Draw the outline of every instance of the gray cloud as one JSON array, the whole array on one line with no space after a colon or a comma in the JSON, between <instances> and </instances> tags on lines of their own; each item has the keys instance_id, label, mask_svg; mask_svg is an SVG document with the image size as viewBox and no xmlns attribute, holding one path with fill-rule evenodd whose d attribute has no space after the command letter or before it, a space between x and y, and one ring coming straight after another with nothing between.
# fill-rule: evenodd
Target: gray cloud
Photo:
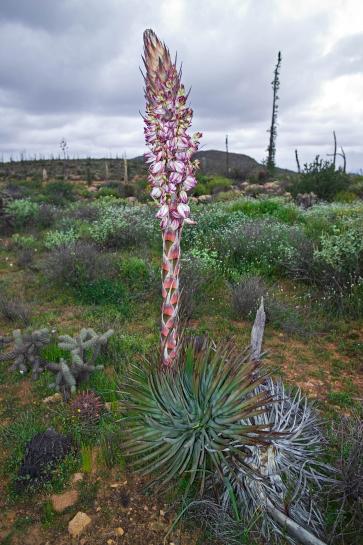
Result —
<instances>
[{"instance_id":1,"label":"gray cloud","mask_svg":"<svg viewBox=\"0 0 363 545\"><path fill-rule=\"evenodd\" d=\"M177 50L182 61L185 85L192 86L191 100L195 113L194 128L204 132L203 146L223 148L225 133L229 134L232 151L251 153L259 160L264 158L271 107L271 80L278 50L282 50L279 126L277 159L282 166L294 166L293 151L298 146L306 156L329 148L332 130L336 129L348 155L352 152L352 168L363 168L362 122L363 108L357 105L354 117L347 115L349 105L343 106L344 96L335 95L340 107L327 110L321 97L326 85L331 82L333 99L335 82L340 78L350 78L358 100L363 63L363 31L342 35L333 31L339 17L340 0L333 0L298 15L286 12L286 0L223 0L159 0L96 0L2 0L0 7L0 108L2 122L0 128L0 153L16 153L25 149L32 153L57 153L60 140L64 135L73 154L100 155L126 151L129 156L144 151L142 121L138 112L144 108L142 81L139 71L143 29L152 26L173 52ZM358 6L360 0L348 0Z\"/></svg>"}]
</instances>

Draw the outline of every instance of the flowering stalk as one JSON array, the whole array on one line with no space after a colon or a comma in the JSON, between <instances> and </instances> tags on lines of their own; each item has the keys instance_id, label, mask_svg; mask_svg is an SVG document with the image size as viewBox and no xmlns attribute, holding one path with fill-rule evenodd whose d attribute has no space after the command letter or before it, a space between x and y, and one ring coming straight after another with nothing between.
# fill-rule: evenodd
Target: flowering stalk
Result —
<instances>
[{"instance_id":1,"label":"flowering stalk","mask_svg":"<svg viewBox=\"0 0 363 545\"><path fill-rule=\"evenodd\" d=\"M188 205L188 192L196 185L195 172L199 162L191 160L193 153L197 151L201 132L190 136L187 131L191 124L193 110L186 104L188 96L181 82L181 70L177 70L176 61L172 63L169 51L152 30L145 30L144 35L144 49L146 114L144 131L146 143L150 150L144 157L149 164L149 181L152 187L151 196L160 205L156 217L160 219L163 241L162 284L161 349L161 362L163 367L171 367L176 357L178 342L178 322L180 293L179 288L180 254L181 256L180 244L183 223L194 223L190 218L190 209Z\"/></svg>"}]
</instances>

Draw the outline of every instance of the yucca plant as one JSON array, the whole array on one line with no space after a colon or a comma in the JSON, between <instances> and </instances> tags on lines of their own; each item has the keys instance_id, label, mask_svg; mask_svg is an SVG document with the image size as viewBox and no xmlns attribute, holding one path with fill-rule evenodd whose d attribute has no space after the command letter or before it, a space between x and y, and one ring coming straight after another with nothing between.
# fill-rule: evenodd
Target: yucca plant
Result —
<instances>
[{"instance_id":1,"label":"yucca plant","mask_svg":"<svg viewBox=\"0 0 363 545\"><path fill-rule=\"evenodd\" d=\"M265 378L260 371L260 361L251 359L248 353L241 355L228 345L214 349L211 343L205 343L200 351L195 344L189 344L180 351L178 362L173 373L161 373L152 363L141 368L135 365L131 367L125 391L124 409L127 415L123 421L127 439L124 447L134 466L143 474L154 474L154 481L150 484L165 487L182 476L187 481L186 490L195 482L203 492L207 475L216 471L223 479L223 469L231 457L236 458L239 464L244 465L245 453L239 446L248 445L267 444L270 438L269 426L252 422L254 418L264 413L271 400L270 392L258 388Z\"/></svg>"},{"instance_id":2,"label":"yucca plant","mask_svg":"<svg viewBox=\"0 0 363 545\"><path fill-rule=\"evenodd\" d=\"M225 467L230 485L224 488L220 504L225 508L231 509L233 500L241 521L248 522L255 521L254 525L269 543L277 543L283 537L292 543L306 542L303 538L304 531L312 544L322 542L311 533L321 536L324 528L323 518L313 491L318 495L324 483L332 482L332 469L319 461L325 443L317 414L299 390L292 392L286 389L281 381L275 381L269 378L259 389L268 391L275 401L269 405L265 412L253 418L253 423L268 427L272 432L270 444L266 445L258 445L244 446L244 451L248 451L244 466L239 467L232 461ZM250 423L249 418L244 424ZM219 480L218 473L215 478Z\"/></svg>"},{"instance_id":3,"label":"yucca plant","mask_svg":"<svg viewBox=\"0 0 363 545\"><path fill-rule=\"evenodd\" d=\"M150 166L148 179L152 187L151 196L159 205L157 216L160 220L163 242L162 282L161 349L161 363L163 367L172 367L177 355L178 341L179 301L180 297L179 284L180 257L181 253L180 245L183 223L192 223L188 201L188 192L196 185L195 172L199 162L192 160L192 155L197 151L201 132L190 136L187 131L191 124L193 111L187 104L188 95L181 83L181 70L177 69L176 62L172 62L169 51L152 30L145 30L144 35L145 96L146 100L145 129L145 140L150 150L145 157Z\"/></svg>"}]
</instances>

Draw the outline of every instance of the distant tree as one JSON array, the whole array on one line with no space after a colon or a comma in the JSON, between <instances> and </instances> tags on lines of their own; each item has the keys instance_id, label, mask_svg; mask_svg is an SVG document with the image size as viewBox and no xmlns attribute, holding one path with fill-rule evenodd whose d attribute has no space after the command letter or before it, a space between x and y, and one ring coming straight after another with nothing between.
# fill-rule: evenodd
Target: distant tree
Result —
<instances>
[{"instance_id":1,"label":"distant tree","mask_svg":"<svg viewBox=\"0 0 363 545\"><path fill-rule=\"evenodd\" d=\"M86 177L87 185L90 186L92 182L91 164L91 159L89 156L86 161Z\"/></svg>"},{"instance_id":2,"label":"distant tree","mask_svg":"<svg viewBox=\"0 0 363 545\"><path fill-rule=\"evenodd\" d=\"M229 174L229 155L228 138L228 134L227 134L225 139L226 155L226 176L230 175Z\"/></svg>"},{"instance_id":3,"label":"distant tree","mask_svg":"<svg viewBox=\"0 0 363 545\"><path fill-rule=\"evenodd\" d=\"M335 170L336 164L336 157L338 156L342 158L343 160L343 172L346 173L346 156L343 148L341 146L341 153L337 151L337 140L335 131L333 131L334 145L334 150L332 154L326 154L329 156L333 157L332 164Z\"/></svg>"},{"instance_id":4,"label":"distant tree","mask_svg":"<svg viewBox=\"0 0 363 545\"><path fill-rule=\"evenodd\" d=\"M268 171L271 175L274 173L275 167L276 140L277 134L277 125L278 101L279 97L277 93L280 86L279 75L282 57L281 56L281 51L278 52L277 63L274 72L274 78L271 83L273 90L273 99L272 116L270 129L267 131L270 133L269 144L267 150L268 154L266 163Z\"/></svg>"},{"instance_id":5,"label":"distant tree","mask_svg":"<svg viewBox=\"0 0 363 545\"><path fill-rule=\"evenodd\" d=\"M67 178L67 152L68 146L66 141L63 137L60 143L60 149L62 150L63 158L63 177L65 181Z\"/></svg>"},{"instance_id":6,"label":"distant tree","mask_svg":"<svg viewBox=\"0 0 363 545\"><path fill-rule=\"evenodd\" d=\"M298 173L302 172L301 171L300 163L299 160L298 151L299 150L295 149L295 158L296 160Z\"/></svg>"}]
</instances>

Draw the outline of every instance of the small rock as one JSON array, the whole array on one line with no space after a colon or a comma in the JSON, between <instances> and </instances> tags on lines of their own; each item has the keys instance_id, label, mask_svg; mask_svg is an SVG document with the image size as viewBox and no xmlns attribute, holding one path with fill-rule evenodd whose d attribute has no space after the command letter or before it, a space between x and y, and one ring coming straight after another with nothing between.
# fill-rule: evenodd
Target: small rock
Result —
<instances>
[{"instance_id":1,"label":"small rock","mask_svg":"<svg viewBox=\"0 0 363 545\"><path fill-rule=\"evenodd\" d=\"M111 411L112 409L112 402L106 402L105 401L104 406L107 411Z\"/></svg>"},{"instance_id":2,"label":"small rock","mask_svg":"<svg viewBox=\"0 0 363 545\"><path fill-rule=\"evenodd\" d=\"M74 474L71 481L72 483L73 484L74 484L83 480L84 476L83 473L78 472Z\"/></svg>"},{"instance_id":3,"label":"small rock","mask_svg":"<svg viewBox=\"0 0 363 545\"><path fill-rule=\"evenodd\" d=\"M165 513L161 508L159 512L160 516L164 517L165 515Z\"/></svg>"},{"instance_id":4,"label":"small rock","mask_svg":"<svg viewBox=\"0 0 363 545\"><path fill-rule=\"evenodd\" d=\"M100 512L101 511L101 507L99 505L96 509L96 512Z\"/></svg>"},{"instance_id":5,"label":"small rock","mask_svg":"<svg viewBox=\"0 0 363 545\"><path fill-rule=\"evenodd\" d=\"M78 537L89 525L92 521L90 517L85 513L79 511L71 521L69 522L68 527L69 534L73 537Z\"/></svg>"},{"instance_id":6,"label":"small rock","mask_svg":"<svg viewBox=\"0 0 363 545\"><path fill-rule=\"evenodd\" d=\"M42 400L43 403L52 403L57 402L62 400L62 395L58 392L53 395L47 397Z\"/></svg>"},{"instance_id":7,"label":"small rock","mask_svg":"<svg viewBox=\"0 0 363 545\"><path fill-rule=\"evenodd\" d=\"M87 542L86 538L82 538L82 540L81 538L79 544L81 545L85 545Z\"/></svg>"},{"instance_id":8,"label":"small rock","mask_svg":"<svg viewBox=\"0 0 363 545\"><path fill-rule=\"evenodd\" d=\"M111 545L115 544L115 541L112 539L108 539L107 541L107 545Z\"/></svg>"},{"instance_id":9,"label":"small rock","mask_svg":"<svg viewBox=\"0 0 363 545\"><path fill-rule=\"evenodd\" d=\"M60 513L66 509L74 505L78 500L79 496L77 490L72 490L61 493L63 494L52 495L51 498L52 505L55 512Z\"/></svg>"},{"instance_id":10,"label":"small rock","mask_svg":"<svg viewBox=\"0 0 363 545\"><path fill-rule=\"evenodd\" d=\"M123 536L124 534L125 533L123 528L121 527L119 527L115 529L115 532L116 536Z\"/></svg>"}]
</instances>

